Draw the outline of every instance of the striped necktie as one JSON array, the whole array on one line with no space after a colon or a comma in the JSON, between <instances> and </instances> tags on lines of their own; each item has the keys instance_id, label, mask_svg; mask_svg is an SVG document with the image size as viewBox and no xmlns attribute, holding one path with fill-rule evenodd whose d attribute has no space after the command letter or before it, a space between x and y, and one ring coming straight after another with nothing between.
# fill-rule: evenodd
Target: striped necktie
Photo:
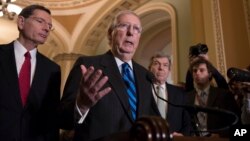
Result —
<instances>
[{"instance_id":1,"label":"striped necktie","mask_svg":"<svg viewBox=\"0 0 250 141\"><path fill-rule=\"evenodd\" d=\"M122 66L122 76L123 80L125 83L128 96L129 103L131 112L132 114L133 120L137 119L136 118L137 102L136 93L136 89L134 79L133 79L131 70L129 65L127 64L129 63L123 63Z\"/></svg>"}]
</instances>

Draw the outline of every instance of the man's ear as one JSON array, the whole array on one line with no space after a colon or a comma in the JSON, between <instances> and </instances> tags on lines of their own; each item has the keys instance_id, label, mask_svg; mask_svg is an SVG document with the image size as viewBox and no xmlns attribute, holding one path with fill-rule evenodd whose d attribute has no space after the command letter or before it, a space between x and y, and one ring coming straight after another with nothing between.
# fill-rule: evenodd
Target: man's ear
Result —
<instances>
[{"instance_id":1,"label":"man's ear","mask_svg":"<svg viewBox=\"0 0 250 141\"><path fill-rule=\"evenodd\" d=\"M212 72L209 72L209 80L212 80Z\"/></svg>"},{"instance_id":2,"label":"man's ear","mask_svg":"<svg viewBox=\"0 0 250 141\"><path fill-rule=\"evenodd\" d=\"M24 24L25 20L24 22L25 18L22 16L18 16L17 21L18 30L19 29L23 29Z\"/></svg>"}]
</instances>

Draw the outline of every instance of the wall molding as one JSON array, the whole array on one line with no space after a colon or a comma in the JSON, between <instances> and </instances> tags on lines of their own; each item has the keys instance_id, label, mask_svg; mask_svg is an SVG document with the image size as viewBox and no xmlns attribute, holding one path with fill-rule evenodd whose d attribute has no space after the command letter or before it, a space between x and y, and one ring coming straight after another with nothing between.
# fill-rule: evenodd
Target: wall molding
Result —
<instances>
[{"instance_id":1,"label":"wall molding","mask_svg":"<svg viewBox=\"0 0 250 141\"><path fill-rule=\"evenodd\" d=\"M248 38L249 44L250 46L250 1L248 0L243 0L243 5L245 18L247 31Z\"/></svg>"},{"instance_id":2,"label":"wall molding","mask_svg":"<svg viewBox=\"0 0 250 141\"><path fill-rule=\"evenodd\" d=\"M217 60L216 62L218 67L217 69L225 76L226 76L226 60L225 55L224 40L223 35L222 22L221 17L220 4L219 0L212 0L212 12L213 26L215 41L216 56Z\"/></svg>"}]
</instances>

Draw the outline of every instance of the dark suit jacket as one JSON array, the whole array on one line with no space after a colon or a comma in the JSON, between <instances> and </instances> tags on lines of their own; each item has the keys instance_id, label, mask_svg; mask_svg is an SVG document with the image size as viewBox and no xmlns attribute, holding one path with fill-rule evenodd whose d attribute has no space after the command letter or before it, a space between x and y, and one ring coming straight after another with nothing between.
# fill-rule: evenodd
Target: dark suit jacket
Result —
<instances>
[{"instance_id":1,"label":"dark suit jacket","mask_svg":"<svg viewBox=\"0 0 250 141\"><path fill-rule=\"evenodd\" d=\"M190 117L187 111L183 108L177 107L170 104L168 104L167 119L168 122L170 127L170 132L177 132L181 133L185 135L190 135L191 126L191 122ZM187 98L185 92L180 88L176 86L166 83L167 90L168 96L168 101L176 105L182 105L186 104Z\"/></svg>"},{"instance_id":2,"label":"dark suit jacket","mask_svg":"<svg viewBox=\"0 0 250 141\"><path fill-rule=\"evenodd\" d=\"M76 62L73 68L70 73L66 83L63 96L61 100L61 107L62 113L61 113L63 128L69 129L72 128L73 123L74 119L75 101L77 92L79 85L80 80L82 76L80 68L80 64L84 64L86 67L93 66L97 69L103 70L103 73L109 77L108 83L104 87L110 86L113 90L99 101L91 108L86 118L82 124L75 124L75 140L80 141L86 141L95 139L119 132L128 131L131 127L133 123L128 101L128 97L126 92L125 85L123 81L120 73L116 63L114 57L110 51L105 54L97 56L91 57L80 57ZM147 70L138 64L133 61L133 67L135 78L137 91L138 103L137 118L148 115L157 115L157 107L154 101L151 89L151 85L147 78Z\"/></svg>"},{"instance_id":3,"label":"dark suit jacket","mask_svg":"<svg viewBox=\"0 0 250 141\"><path fill-rule=\"evenodd\" d=\"M236 102L233 96L229 91L229 90L222 89L211 86L210 87L209 94L208 96L207 107L211 107L215 108L222 109L230 111L234 113L238 116L240 115L240 108L238 107ZM235 120L235 118L231 115L220 113L222 114L216 113L217 114L211 113L207 113L207 129L210 130L220 129L221 128L226 127L232 124ZM196 93L195 89L188 94L188 104L190 104L190 105L194 104ZM221 132L216 132L214 133L218 133L223 136L228 136L229 131L223 131ZM195 119L192 120L195 121Z\"/></svg>"},{"instance_id":4,"label":"dark suit jacket","mask_svg":"<svg viewBox=\"0 0 250 141\"><path fill-rule=\"evenodd\" d=\"M13 42L5 45L0 45L0 140L5 141L55 141L58 139L58 135L59 131L56 127L56 110L60 101L60 86L61 76L60 67L38 52L37 53L37 59L34 77L31 87L26 106L24 108L22 105L19 88L18 79L18 75L15 60L14 51L14 47Z\"/></svg>"}]
</instances>

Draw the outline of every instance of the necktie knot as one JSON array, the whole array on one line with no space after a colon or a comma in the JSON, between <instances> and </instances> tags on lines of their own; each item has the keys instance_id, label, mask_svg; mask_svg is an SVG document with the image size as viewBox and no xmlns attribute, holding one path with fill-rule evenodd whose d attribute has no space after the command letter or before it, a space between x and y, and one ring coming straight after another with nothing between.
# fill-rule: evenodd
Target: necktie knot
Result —
<instances>
[{"instance_id":1,"label":"necktie knot","mask_svg":"<svg viewBox=\"0 0 250 141\"><path fill-rule=\"evenodd\" d=\"M198 101L201 106L206 106L207 96L206 92L202 91L201 91L199 96L198 94Z\"/></svg>"},{"instance_id":2,"label":"necktie knot","mask_svg":"<svg viewBox=\"0 0 250 141\"><path fill-rule=\"evenodd\" d=\"M206 101L207 97L207 96L206 92L202 91L201 94L200 94L203 101Z\"/></svg>"},{"instance_id":3,"label":"necktie knot","mask_svg":"<svg viewBox=\"0 0 250 141\"><path fill-rule=\"evenodd\" d=\"M130 71L130 67L128 63L123 63L122 65L122 69L123 73L122 71L123 75L125 73L129 73Z\"/></svg>"},{"instance_id":4,"label":"necktie knot","mask_svg":"<svg viewBox=\"0 0 250 141\"><path fill-rule=\"evenodd\" d=\"M163 87L159 85L158 84L157 89L158 95L163 98L163 92L164 94L163 90Z\"/></svg>"},{"instance_id":5,"label":"necktie knot","mask_svg":"<svg viewBox=\"0 0 250 141\"><path fill-rule=\"evenodd\" d=\"M206 92L202 91L200 95L202 96L200 97L205 97L206 96Z\"/></svg>"},{"instance_id":6,"label":"necktie knot","mask_svg":"<svg viewBox=\"0 0 250 141\"><path fill-rule=\"evenodd\" d=\"M123 63L122 66L122 75L126 77L127 77L127 79L133 83L134 83L134 79L133 74L130 67L128 63Z\"/></svg>"},{"instance_id":7,"label":"necktie knot","mask_svg":"<svg viewBox=\"0 0 250 141\"><path fill-rule=\"evenodd\" d=\"M31 56L29 52L28 51L24 54L25 58L26 59L31 59Z\"/></svg>"},{"instance_id":8,"label":"necktie knot","mask_svg":"<svg viewBox=\"0 0 250 141\"><path fill-rule=\"evenodd\" d=\"M164 88L162 86L158 85L157 87L158 91L162 90Z\"/></svg>"}]
</instances>

